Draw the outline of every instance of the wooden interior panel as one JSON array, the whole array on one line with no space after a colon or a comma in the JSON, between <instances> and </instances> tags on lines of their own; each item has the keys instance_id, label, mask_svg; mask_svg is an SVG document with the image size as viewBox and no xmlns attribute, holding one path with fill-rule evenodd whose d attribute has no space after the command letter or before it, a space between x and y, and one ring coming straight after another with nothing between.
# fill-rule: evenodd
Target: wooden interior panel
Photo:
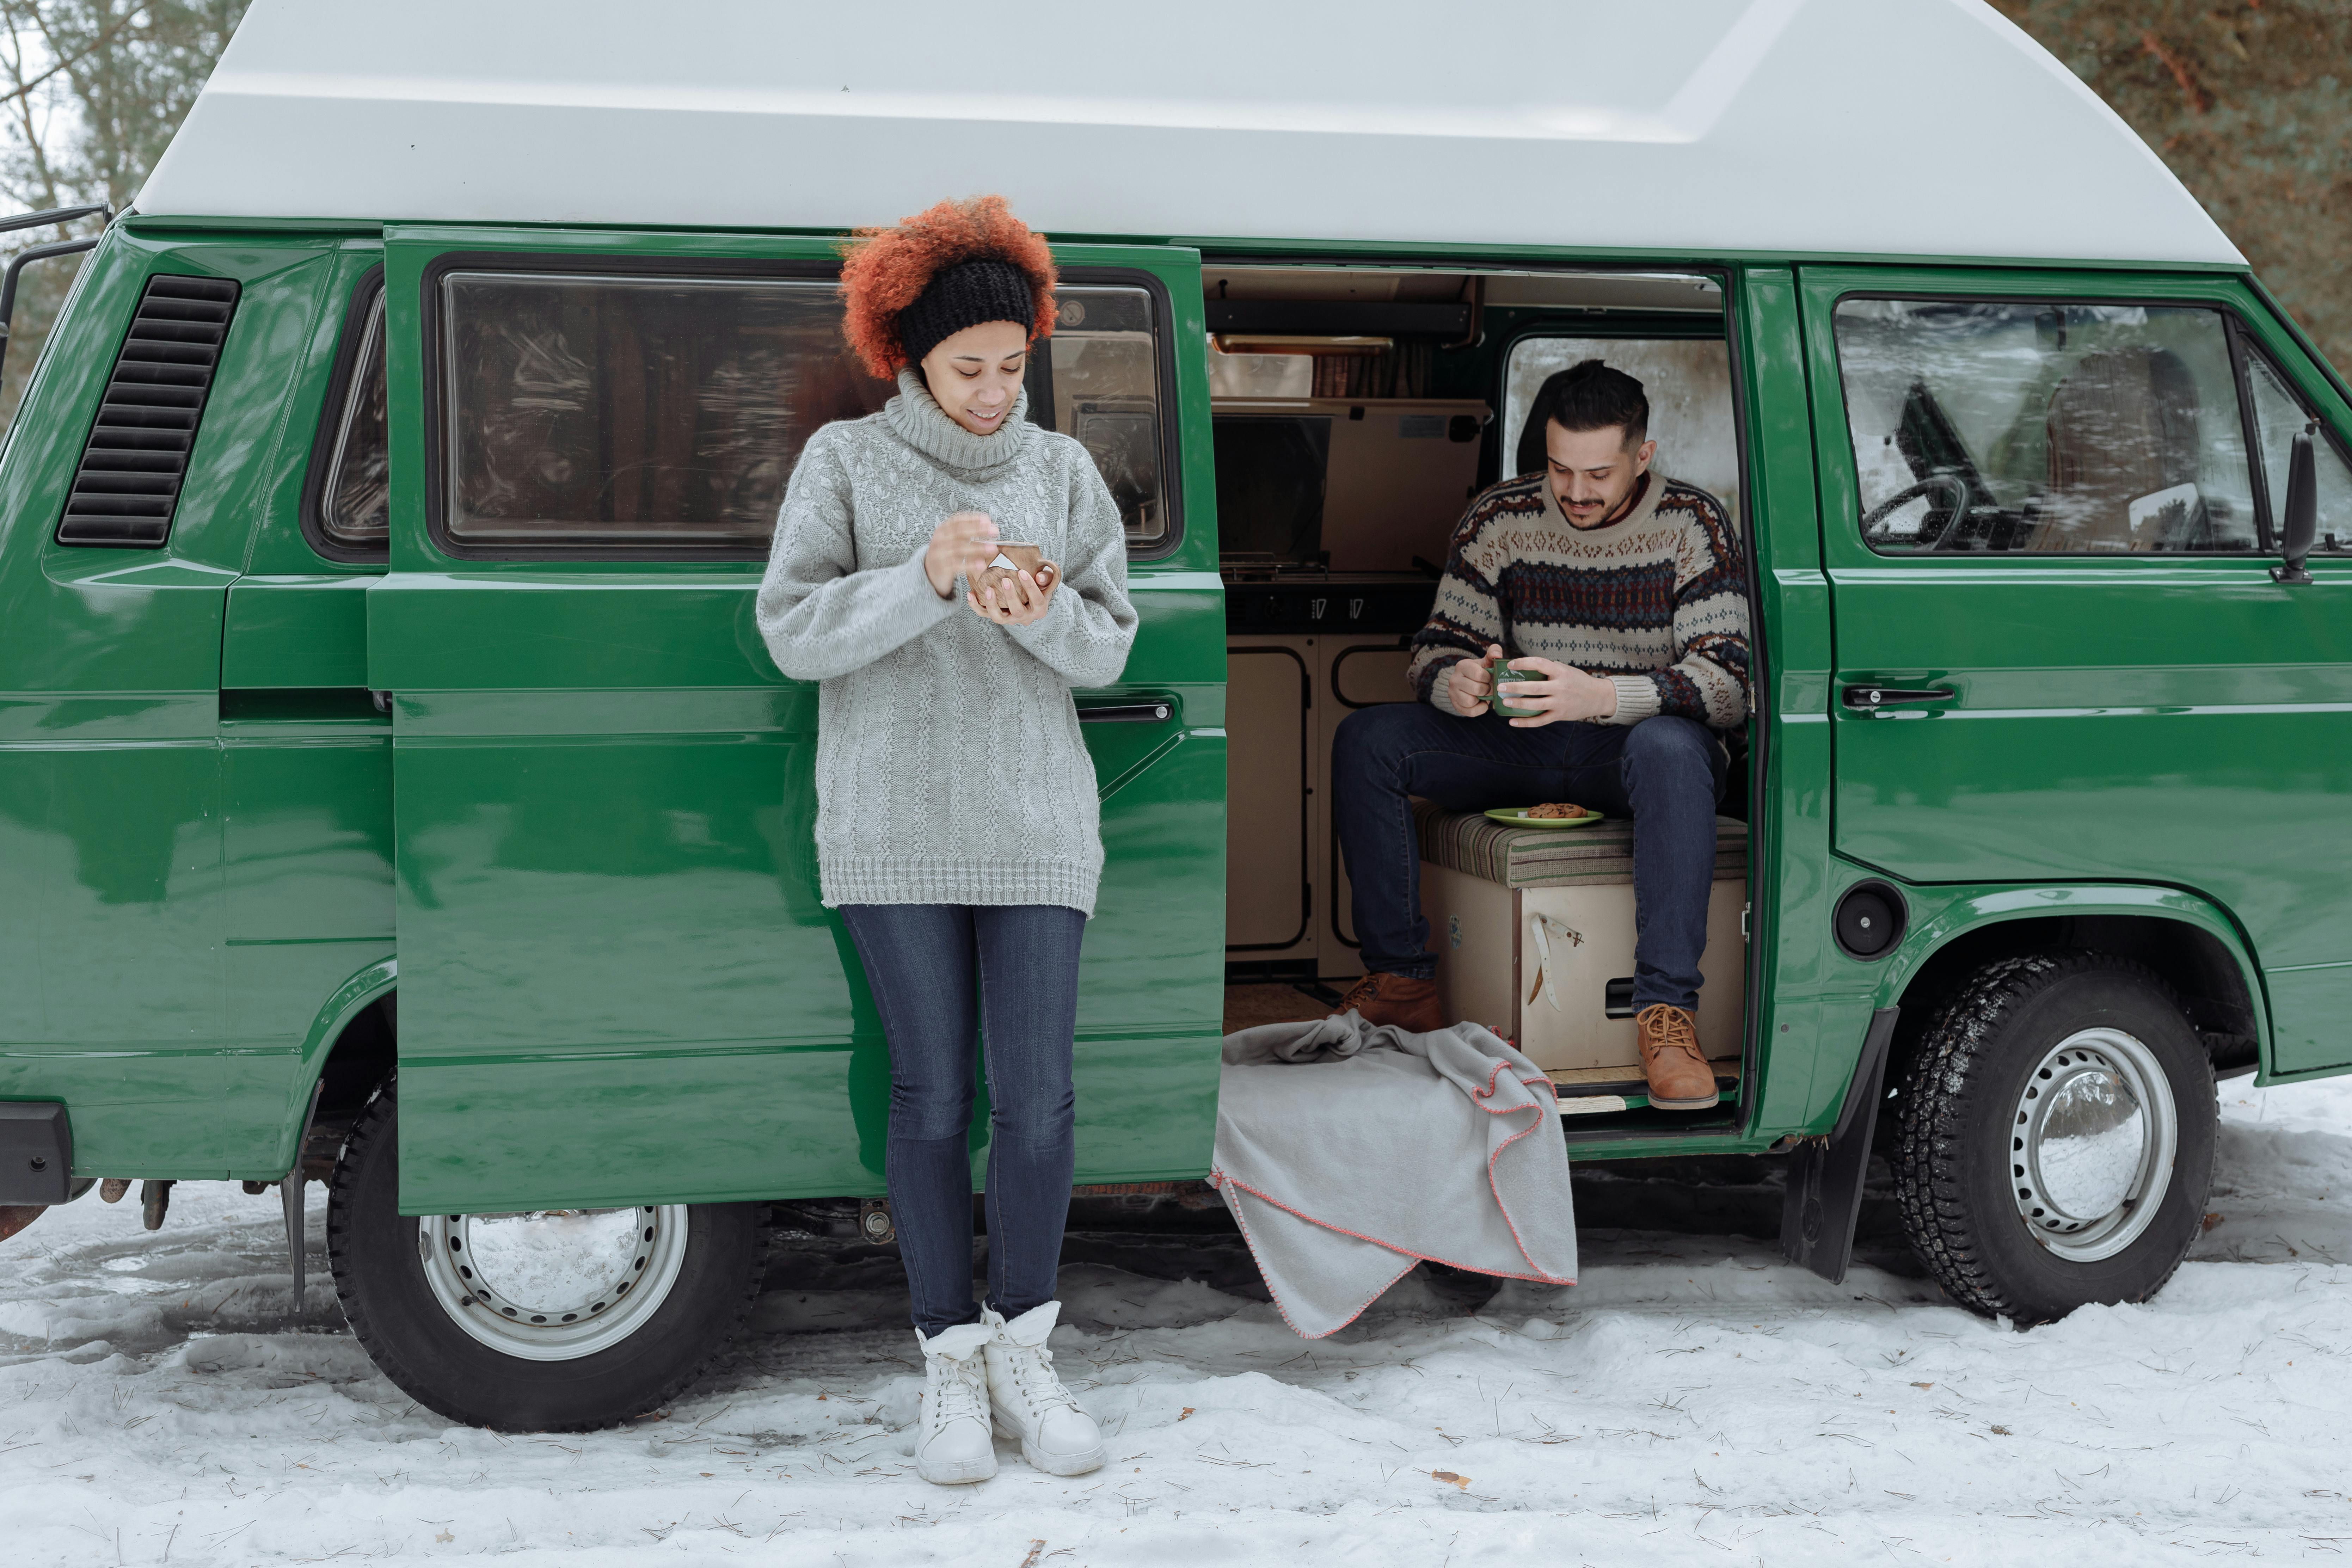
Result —
<instances>
[{"instance_id":1,"label":"wooden interior panel","mask_svg":"<svg viewBox=\"0 0 2352 1568\"><path fill-rule=\"evenodd\" d=\"M1322 690L1327 694L1320 721L1318 806L1316 815L1322 852L1322 872L1318 883L1318 972L1327 979L1351 979L1364 973L1352 917L1351 889L1338 844L1332 814L1338 788L1329 765L1330 749L1339 723L1360 708L1414 700L1404 677L1412 651L1391 643L1357 637L1321 638Z\"/></svg>"},{"instance_id":2,"label":"wooden interior panel","mask_svg":"<svg viewBox=\"0 0 2352 1568\"><path fill-rule=\"evenodd\" d=\"M1450 534L1476 487L1479 439L1453 440L1454 419L1465 416L1482 429L1490 411L1482 400L1316 400L1309 406L1332 415L1324 532L1334 572L1411 572L1414 555L1442 563Z\"/></svg>"},{"instance_id":3,"label":"wooden interior panel","mask_svg":"<svg viewBox=\"0 0 2352 1568\"><path fill-rule=\"evenodd\" d=\"M1519 1012L1514 990L1518 976L1518 895L1498 884L1425 861L1421 866L1423 909L1431 917L1433 944L1438 955L1439 995L1446 1019L1475 1021L1509 1037L1517 1036Z\"/></svg>"},{"instance_id":4,"label":"wooden interior panel","mask_svg":"<svg viewBox=\"0 0 2352 1568\"><path fill-rule=\"evenodd\" d=\"M1228 949L1265 951L1292 946L1307 934L1308 888L1311 880L1307 792L1310 776L1311 672L1302 657L1290 647L1236 644L1230 647L1227 702L1228 761Z\"/></svg>"},{"instance_id":5,"label":"wooden interior panel","mask_svg":"<svg viewBox=\"0 0 2352 1568\"><path fill-rule=\"evenodd\" d=\"M1414 700L1414 694L1405 677L1413 650L1391 644L1334 641L1329 664L1329 688L1343 718L1346 711L1378 704Z\"/></svg>"}]
</instances>

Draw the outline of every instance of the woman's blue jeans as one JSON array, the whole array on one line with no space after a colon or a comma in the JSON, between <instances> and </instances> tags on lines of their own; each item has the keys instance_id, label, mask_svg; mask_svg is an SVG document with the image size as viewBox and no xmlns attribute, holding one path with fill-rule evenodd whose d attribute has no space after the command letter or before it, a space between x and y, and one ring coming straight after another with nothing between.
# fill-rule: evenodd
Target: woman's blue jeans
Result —
<instances>
[{"instance_id":1,"label":"woman's blue jeans","mask_svg":"<svg viewBox=\"0 0 2352 1568\"><path fill-rule=\"evenodd\" d=\"M969 1135L975 1099L975 1058L984 1052L991 1108L986 1198L990 1304L1009 1319L1053 1300L1075 1165L1073 1054L1083 913L1060 906L845 905L838 910L857 947L882 1023L893 1067L885 1177L918 1326L927 1336L980 1318L972 1294L972 1212Z\"/></svg>"},{"instance_id":2,"label":"woman's blue jeans","mask_svg":"<svg viewBox=\"0 0 2352 1568\"><path fill-rule=\"evenodd\" d=\"M1366 969L1419 978L1433 976L1436 962L1419 898L1420 847L1411 797L1418 795L1452 812L1569 801L1633 820L1636 922L1633 1005L1696 1008L1717 847L1716 815L1728 765L1724 745L1706 727L1679 716L1656 715L1629 726L1569 721L1519 730L1491 712L1473 719L1442 712L1428 702L1381 704L1351 713L1336 731L1332 759L1336 825L1352 890L1352 914Z\"/></svg>"}]
</instances>

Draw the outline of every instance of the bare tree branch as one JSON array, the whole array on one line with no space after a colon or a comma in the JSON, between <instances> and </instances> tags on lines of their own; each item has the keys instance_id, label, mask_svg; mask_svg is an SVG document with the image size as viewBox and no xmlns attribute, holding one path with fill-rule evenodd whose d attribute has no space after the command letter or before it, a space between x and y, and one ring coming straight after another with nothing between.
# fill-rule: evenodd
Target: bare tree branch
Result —
<instances>
[{"instance_id":1,"label":"bare tree branch","mask_svg":"<svg viewBox=\"0 0 2352 1568\"><path fill-rule=\"evenodd\" d=\"M100 37L76 55L57 60L46 70L27 80L21 73L21 47L15 44L14 35L16 28L15 5L5 7L12 34L11 45L19 58L10 63L10 74L16 86L4 97L22 98L52 79L68 72L76 65L112 41L139 14L136 10L126 14L113 24ZM38 19L38 9L35 6L36 25L41 26L46 37L46 26Z\"/></svg>"}]
</instances>

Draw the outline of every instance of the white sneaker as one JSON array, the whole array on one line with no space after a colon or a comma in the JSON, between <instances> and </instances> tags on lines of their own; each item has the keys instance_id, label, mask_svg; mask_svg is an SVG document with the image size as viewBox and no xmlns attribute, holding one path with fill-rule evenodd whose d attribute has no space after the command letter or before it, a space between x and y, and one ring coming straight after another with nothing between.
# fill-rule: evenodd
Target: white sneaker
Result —
<instances>
[{"instance_id":1,"label":"white sneaker","mask_svg":"<svg viewBox=\"0 0 2352 1568\"><path fill-rule=\"evenodd\" d=\"M1049 1301L1009 1321L991 1308L982 1308L982 1325L992 1331L985 1348L986 1384L996 1432L1020 1439L1024 1459L1033 1468L1059 1477L1088 1473L1105 1463L1105 1449L1097 1423L1082 1410L1055 1372L1046 1341L1056 1321L1060 1302Z\"/></svg>"},{"instance_id":2,"label":"white sneaker","mask_svg":"<svg viewBox=\"0 0 2352 1568\"><path fill-rule=\"evenodd\" d=\"M950 1327L933 1338L916 1332L926 1363L926 1387L921 1399L914 1460L919 1472L927 1481L941 1485L965 1484L992 1479L998 1470L989 1416L988 1376L983 1351L994 1331L984 1322Z\"/></svg>"}]
</instances>

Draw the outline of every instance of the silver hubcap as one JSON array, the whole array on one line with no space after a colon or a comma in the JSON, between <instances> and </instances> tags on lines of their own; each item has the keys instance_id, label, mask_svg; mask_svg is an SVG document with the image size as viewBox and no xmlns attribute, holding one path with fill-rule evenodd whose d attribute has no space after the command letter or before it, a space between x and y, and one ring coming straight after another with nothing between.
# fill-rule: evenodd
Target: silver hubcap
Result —
<instances>
[{"instance_id":1,"label":"silver hubcap","mask_svg":"<svg viewBox=\"0 0 2352 1568\"><path fill-rule=\"evenodd\" d=\"M591 1355L630 1337L659 1309L679 1274L687 1239L687 1210L682 1205L628 1208L425 1216L418 1223L420 1259L434 1297L467 1335L505 1353L527 1360L559 1361Z\"/></svg>"},{"instance_id":2,"label":"silver hubcap","mask_svg":"<svg viewBox=\"0 0 2352 1568\"><path fill-rule=\"evenodd\" d=\"M2051 1049L2030 1075L2011 1120L2011 1185L2020 1216L2038 1242L2062 1258L2085 1264L2124 1251L2146 1231L2168 1190L2177 1149L2178 1121L2168 1082L2150 1049L2120 1029L2096 1028L2074 1033Z\"/></svg>"}]
</instances>

